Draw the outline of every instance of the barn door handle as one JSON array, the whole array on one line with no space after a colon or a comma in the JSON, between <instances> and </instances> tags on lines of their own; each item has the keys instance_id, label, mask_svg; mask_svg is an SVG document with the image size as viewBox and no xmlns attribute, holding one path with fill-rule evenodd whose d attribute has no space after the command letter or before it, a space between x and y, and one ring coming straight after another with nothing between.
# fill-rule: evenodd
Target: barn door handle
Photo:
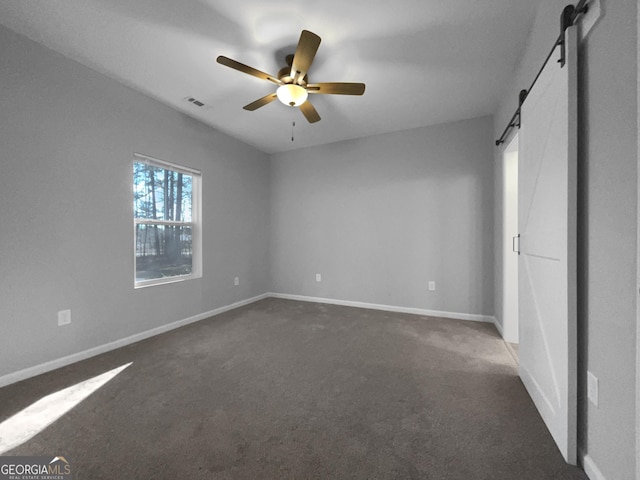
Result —
<instances>
[{"instance_id":1,"label":"barn door handle","mask_svg":"<svg viewBox=\"0 0 640 480\"><path fill-rule=\"evenodd\" d=\"M512 251L520 255L520 234L516 234L518 235L512 237ZM518 247L516 250L516 240L517 238Z\"/></svg>"}]
</instances>

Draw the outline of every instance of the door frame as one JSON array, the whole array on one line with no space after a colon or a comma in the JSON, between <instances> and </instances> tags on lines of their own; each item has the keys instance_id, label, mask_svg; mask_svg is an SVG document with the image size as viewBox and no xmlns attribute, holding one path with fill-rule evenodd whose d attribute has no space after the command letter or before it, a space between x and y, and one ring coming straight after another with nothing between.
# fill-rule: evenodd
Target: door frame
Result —
<instances>
[{"instance_id":1,"label":"door frame","mask_svg":"<svg viewBox=\"0 0 640 480\"><path fill-rule=\"evenodd\" d=\"M508 289L507 280L508 275L506 258L510 255L514 255L512 241L512 236L518 234L517 213L517 176L515 185L516 191L515 205L516 211L516 222L512 232L507 231L507 192L509 188L507 174L507 163L510 155L519 155L519 132L515 131L506 144L506 147L501 151L502 167L502 234L503 238L502 261L502 336L506 343L519 343L519 320L517 312L518 293L517 288L517 258L514 258L516 271L515 286L515 293L513 287ZM507 306L510 300L514 300L514 295L516 304L516 318L509 321L507 313ZM512 333L514 320L516 335ZM506 294L510 291L510 295Z\"/></svg>"}]
</instances>

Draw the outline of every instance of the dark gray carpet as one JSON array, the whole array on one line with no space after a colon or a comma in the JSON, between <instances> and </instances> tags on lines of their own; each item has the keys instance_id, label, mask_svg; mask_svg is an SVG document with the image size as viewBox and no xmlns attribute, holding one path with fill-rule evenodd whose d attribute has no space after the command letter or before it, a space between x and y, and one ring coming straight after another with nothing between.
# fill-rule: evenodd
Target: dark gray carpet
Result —
<instances>
[{"instance_id":1,"label":"dark gray carpet","mask_svg":"<svg viewBox=\"0 0 640 480\"><path fill-rule=\"evenodd\" d=\"M129 362L133 364L37 436L4 455L65 455L73 467L74 479L344 479L563 480L586 478L579 469L566 466L517 376L515 365L493 325L293 301L268 299L32 379L0 389L0 421L7 418L43 396Z\"/></svg>"}]
</instances>

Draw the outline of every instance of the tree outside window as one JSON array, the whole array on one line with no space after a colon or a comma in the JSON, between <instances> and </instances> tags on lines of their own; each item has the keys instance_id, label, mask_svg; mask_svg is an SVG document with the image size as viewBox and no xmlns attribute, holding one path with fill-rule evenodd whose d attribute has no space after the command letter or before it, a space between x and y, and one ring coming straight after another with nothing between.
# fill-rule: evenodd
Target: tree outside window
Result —
<instances>
[{"instance_id":1,"label":"tree outside window","mask_svg":"<svg viewBox=\"0 0 640 480\"><path fill-rule=\"evenodd\" d=\"M133 166L134 217L135 237L135 278L136 286L150 285L200 276L198 242L199 227L196 214L199 206L199 172L137 154Z\"/></svg>"}]
</instances>

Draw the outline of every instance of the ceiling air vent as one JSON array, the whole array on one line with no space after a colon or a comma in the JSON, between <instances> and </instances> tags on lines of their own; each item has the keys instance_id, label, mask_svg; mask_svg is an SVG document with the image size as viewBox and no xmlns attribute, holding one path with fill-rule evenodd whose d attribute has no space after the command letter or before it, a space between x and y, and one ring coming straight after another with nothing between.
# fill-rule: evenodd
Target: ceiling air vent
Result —
<instances>
[{"instance_id":1,"label":"ceiling air vent","mask_svg":"<svg viewBox=\"0 0 640 480\"><path fill-rule=\"evenodd\" d=\"M191 97L186 97L185 100L199 107L203 107L205 104L195 98Z\"/></svg>"}]
</instances>

